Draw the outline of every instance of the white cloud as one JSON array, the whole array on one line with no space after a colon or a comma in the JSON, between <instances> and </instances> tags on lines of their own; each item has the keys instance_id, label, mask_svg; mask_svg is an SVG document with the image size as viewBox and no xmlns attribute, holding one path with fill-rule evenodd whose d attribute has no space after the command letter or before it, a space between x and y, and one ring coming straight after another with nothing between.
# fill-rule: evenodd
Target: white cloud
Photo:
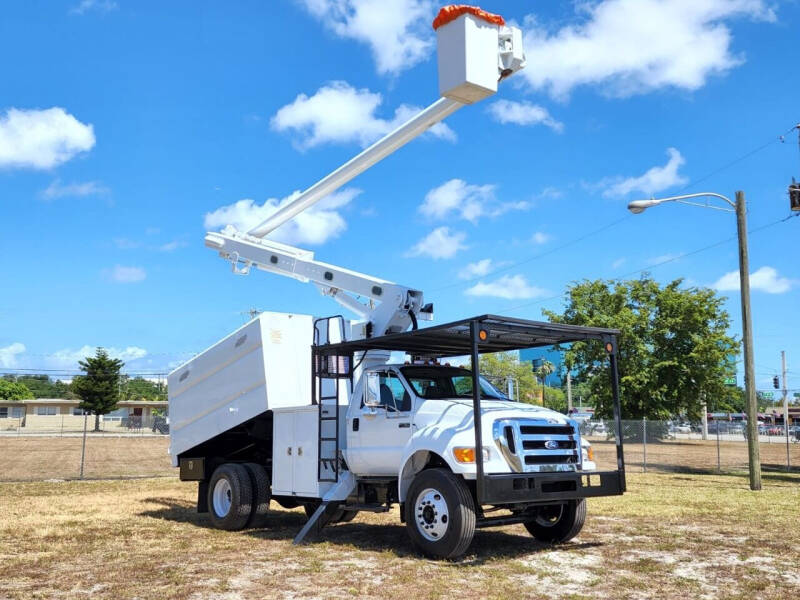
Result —
<instances>
[{"instance_id":1,"label":"white cloud","mask_svg":"<svg viewBox=\"0 0 800 600\"><path fill-rule=\"evenodd\" d=\"M420 109L407 105L399 105L392 119L382 119L375 114L383 100L382 95L364 88L357 89L343 81L334 81L322 87L312 97L300 93L293 102L280 108L270 121L272 129L281 132L290 132L296 139L293 143L297 149L303 150L328 143L343 143L354 142L364 147L396 128ZM454 142L457 136L445 123L438 123L428 130L427 135Z\"/></svg>"},{"instance_id":2,"label":"white cloud","mask_svg":"<svg viewBox=\"0 0 800 600\"><path fill-rule=\"evenodd\" d=\"M59 350L52 354L47 356L45 362L47 368L64 369L79 369L78 361L95 356L97 347L95 346L85 345L76 349L67 348ZM104 348L111 358L122 360L126 363L144 358L149 355L146 349L136 346L129 346L124 348L118 348L112 347Z\"/></svg>"},{"instance_id":3,"label":"white cloud","mask_svg":"<svg viewBox=\"0 0 800 600\"><path fill-rule=\"evenodd\" d=\"M667 253L649 258L645 262L646 265L651 266L659 265L663 263L672 262L680 258L683 254L675 253Z\"/></svg>"},{"instance_id":4,"label":"white cloud","mask_svg":"<svg viewBox=\"0 0 800 600\"><path fill-rule=\"evenodd\" d=\"M634 192L639 192L646 195L651 195L677 185L685 184L688 180L677 171L685 164L685 160L677 149L668 147L667 152L669 158L665 166L656 166L651 168L643 174L639 176L624 178L617 177L604 180L600 182L600 186L606 188L603 192L603 196L609 198L618 198L626 196Z\"/></svg>"},{"instance_id":5,"label":"white cloud","mask_svg":"<svg viewBox=\"0 0 800 600\"><path fill-rule=\"evenodd\" d=\"M774 267L764 266L755 271L750 274L750 286L752 290L761 291L772 294L779 294L787 292L799 282L786 277L779 276L778 272ZM735 270L725 274L714 283L712 287L720 291L738 291L740 288L739 271Z\"/></svg>"},{"instance_id":6,"label":"white cloud","mask_svg":"<svg viewBox=\"0 0 800 600\"><path fill-rule=\"evenodd\" d=\"M427 193L424 201L419 210L423 215L436 219L444 219L454 215L474 223L482 216L496 217L513 210L526 210L531 207L529 202L523 201L502 203L497 201L494 193L495 185L477 185L469 184L460 179L451 179Z\"/></svg>"},{"instance_id":7,"label":"white cloud","mask_svg":"<svg viewBox=\"0 0 800 600\"><path fill-rule=\"evenodd\" d=\"M4 347L0 347L0 367L7 368L12 368L17 366L17 357L25 352L26 348L24 344L16 342Z\"/></svg>"},{"instance_id":8,"label":"white cloud","mask_svg":"<svg viewBox=\"0 0 800 600\"><path fill-rule=\"evenodd\" d=\"M435 229L411 248L406 254L406 256L428 256L434 259L446 259L451 258L459 251L468 248L464 243L467 234L455 231L451 232L449 227L443 226Z\"/></svg>"},{"instance_id":9,"label":"white cloud","mask_svg":"<svg viewBox=\"0 0 800 600\"><path fill-rule=\"evenodd\" d=\"M627 260L624 256L613 261L612 265L612 269L616 270L625 264Z\"/></svg>"},{"instance_id":10,"label":"white cloud","mask_svg":"<svg viewBox=\"0 0 800 600\"><path fill-rule=\"evenodd\" d=\"M186 242L177 240L174 240L160 245L157 249L162 252L171 252L178 249L187 246Z\"/></svg>"},{"instance_id":11,"label":"white cloud","mask_svg":"<svg viewBox=\"0 0 800 600\"><path fill-rule=\"evenodd\" d=\"M378 2L371 0L300 0L306 9L339 37L352 39L368 44L371 48L378 72L382 74L397 74L434 54L433 33L430 25L434 10L433 3L428 0L382 0Z\"/></svg>"},{"instance_id":12,"label":"white cloud","mask_svg":"<svg viewBox=\"0 0 800 600\"><path fill-rule=\"evenodd\" d=\"M95 355L96 347L88 345L75 349L65 348L48 355L26 355L26 345L16 342L6 347L0 348L0 367L11 369L17 368L40 369L78 369L78 361ZM129 346L124 348L111 347L106 349L110 357L128 362L138 360L148 356L148 350L137 346Z\"/></svg>"},{"instance_id":13,"label":"white cloud","mask_svg":"<svg viewBox=\"0 0 800 600\"><path fill-rule=\"evenodd\" d=\"M41 196L45 199L50 200L65 197L81 197L101 195L106 195L110 192L109 188L103 186L100 182L92 181L80 183L74 182L63 185L60 179L55 179L50 185L41 192Z\"/></svg>"},{"instance_id":14,"label":"white cloud","mask_svg":"<svg viewBox=\"0 0 800 600\"><path fill-rule=\"evenodd\" d=\"M127 238L114 238L113 241L114 245L119 249L124 250L128 250L140 248L143 244L141 242Z\"/></svg>"},{"instance_id":15,"label":"white cloud","mask_svg":"<svg viewBox=\"0 0 800 600\"><path fill-rule=\"evenodd\" d=\"M82 15L90 11L95 11L103 13L109 12L118 8L117 2L113 0L81 0L78 4L71 8L69 12L72 14Z\"/></svg>"},{"instance_id":16,"label":"white cloud","mask_svg":"<svg viewBox=\"0 0 800 600\"><path fill-rule=\"evenodd\" d=\"M281 226L266 237L289 244L321 244L341 234L346 228L346 222L338 210L348 204L361 192L355 188L347 188L335 192ZM270 198L260 205L251 199L244 199L218 209L205 215L204 226L208 229L218 229L230 224L240 231L247 231L258 225L270 216L279 208L295 199L301 192L296 191L284 199Z\"/></svg>"},{"instance_id":17,"label":"white cloud","mask_svg":"<svg viewBox=\"0 0 800 600\"><path fill-rule=\"evenodd\" d=\"M112 268L105 271L108 278L112 281L119 283L137 283L143 281L146 277L146 272L144 268L133 266L128 266L116 265Z\"/></svg>"},{"instance_id":18,"label":"white cloud","mask_svg":"<svg viewBox=\"0 0 800 600\"><path fill-rule=\"evenodd\" d=\"M488 258L471 263L468 264L459 271L458 278L467 280L487 275L495 266L492 260Z\"/></svg>"},{"instance_id":19,"label":"white cloud","mask_svg":"<svg viewBox=\"0 0 800 600\"><path fill-rule=\"evenodd\" d=\"M554 97L563 98L579 85L596 85L610 95L628 96L668 87L692 90L702 87L710 76L724 73L744 62L743 55L732 50L732 34L726 23L739 17L758 21L774 21L776 17L769 4L763 0L606 0L598 2L577 2L580 23L549 31L531 16L526 19L524 44L528 66L520 73L535 90L546 90Z\"/></svg>"},{"instance_id":20,"label":"white cloud","mask_svg":"<svg viewBox=\"0 0 800 600\"><path fill-rule=\"evenodd\" d=\"M27 110L12 108L8 109L4 116L0 115L0 168L23 168L48 169L62 164L81 152L89 151L96 143L92 125L83 124L59 106L44 110Z\"/></svg>"},{"instance_id":21,"label":"white cloud","mask_svg":"<svg viewBox=\"0 0 800 600\"><path fill-rule=\"evenodd\" d=\"M538 245L544 244L551 240L552 236L543 232L535 232L531 238L531 242Z\"/></svg>"},{"instance_id":22,"label":"white cloud","mask_svg":"<svg viewBox=\"0 0 800 600\"><path fill-rule=\"evenodd\" d=\"M547 109L541 106L527 102L517 102L504 99L501 99L489 104L488 111L495 120L503 124L514 124L526 126L541 124L546 126L559 133L563 132L564 128L564 124L551 116Z\"/></svg>"},{"instance_id":23,"label":"white cloud","mask_svg":"<svg viewBox=\"0 0 800 600\"><path fill-rule=\"evenodd\" d=\"M540 297L548 293L546 290L530 285L523 275L505 275L489 283L480 282L464 291L466 295L495 297L507 299L527 299Z\"/></svg>"}]
</instances>

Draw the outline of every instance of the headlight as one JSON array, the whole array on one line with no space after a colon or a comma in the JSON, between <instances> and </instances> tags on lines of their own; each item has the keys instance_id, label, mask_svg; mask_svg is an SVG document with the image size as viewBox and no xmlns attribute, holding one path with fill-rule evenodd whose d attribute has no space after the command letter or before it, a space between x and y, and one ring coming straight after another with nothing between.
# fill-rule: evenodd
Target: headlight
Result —
<instances>
[{"instance_id":1,"label":"headlight","mask_svg":"<svg viewBox=\"0 0 800 600\"><path fill-rule=\"evenodd\" d=\"M455 447L452 452L456 461L460 463L475 463L475 447ZM487 462L489 459L489 449L485 447L482 448L483 458L483 462Z\"/></svg>"}]
</instances>

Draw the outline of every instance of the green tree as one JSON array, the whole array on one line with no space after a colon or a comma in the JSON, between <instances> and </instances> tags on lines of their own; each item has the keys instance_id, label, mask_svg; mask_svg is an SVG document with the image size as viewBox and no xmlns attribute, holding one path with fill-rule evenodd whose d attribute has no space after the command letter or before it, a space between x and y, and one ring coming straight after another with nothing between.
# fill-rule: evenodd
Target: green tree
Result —
<instances>
[{"instance_id":1,"label":"green tree","mask_svg":"<svg viewBox=\"0 0 800 600\"><path fill-rule=\"evenodd\" d=\"M7 401L17 401L34 397L29 388L27 388L24 384L4 379L0 379L0 400Z\"/></svg>"},{"instance_id":2,"label":"green tree","mask_svg":"<svg viewBox=\"0 0 800 600\"><path fill-rule=\"evenodd\" d=\"M69 385L59 380L53 381L47 374L32 374L28 375L4 375L3 379L25 385L31 392L34 398L60 398L71 399L77 397L71 391Z\"/></svg>"},{"instance_id":3,"label":"green tree","mask_svg":"<svg viewBox=\"0 0 800 600\"><path fill-rule=\"evenodd\" d=\"M724 300L711 289L694 287L682 288L682 278L661 286L650 277L630 281L584 281L568 287L566 308L563 312L543 311L552 322L620 329L618 344L622 413L624 419L652 418L665 419L680 414L695 419L700 417L703 396L711 407L717 399L729 397L724 379L732 375L739 342L728 334L729 316L722 306ZM567 352L568 360L578 368L578 380L588 383L598 417L609 417L612 413L611 387L607 356L602 344L592 341L574 343Z\"/></svg>"},{"instance_id":4,"label":"green tree","mask_svg":"<svg viewBox=\"0 0 800 600\"><path fill-rule=\"evenodd\" d=\"M503 392L507 391L506 383L509 378L513 379L517 388L518 399L524 402L533 403L535 397L534 392L536 385L536 381L528 363L521 363L515 353L509 352L496 353L483 355L480 360L480 366L481 374L488 379Z\"/></svg>"},{"instance_id":5,"label":"green tree","mask_svg":"<svg viewBox=\"0 0 800 600\"><path fill-rule=\"evenodd\" d=\"M120 370L125 364L120 360L111 358L103 348L97 348L95 356L78 362L81 369L86 374L74 377L71 387L81 400L80 408L95 415L95 431L99 431L99 416L115 410L119 399Z\"/></svg>"},{"instance_id":6,"label":"green tree","mask_svg":"<svg viewBox=\"0 0 800 600\"><path fill-rule=\"evenodd\" d=\"M167 394L166 387L163 383L155 382L139 377L130 378L124 375L121 378L121 399L132 401L144 401L167 400Z\"/></svg>"}]
</instances>

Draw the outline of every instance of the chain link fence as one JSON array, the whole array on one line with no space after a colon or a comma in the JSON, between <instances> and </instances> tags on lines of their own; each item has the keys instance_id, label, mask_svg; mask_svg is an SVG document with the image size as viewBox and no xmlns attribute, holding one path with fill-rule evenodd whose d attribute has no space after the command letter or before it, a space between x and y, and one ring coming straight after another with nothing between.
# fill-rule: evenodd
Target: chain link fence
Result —
<instances>
[{"instance_id":1,"label":"chain link fence","mask_svg":"<svg viewBox=\"0 0 800 600\"><path fill-rule=\"evenodd\" d=\"M163 417L130 417L117 420L101 420L99 431L94 431L94 416L66 416L63 420L52 416L52 427L25 431L25 428L4 428L0 433L0 481L30 481L54 479L80 479L176 476L168 454L168 425ZM685 472L694 473L745 472L748 467L748 447L742 423L710 422L704 434L702 425L641 419L622 421L622 438L626 467L629 473L641 472L664 473ZM800 470L800 439L797 429L790 427L788 444L782 426L762 426L759 437L762 467L766 470ZM581 423L581 434L591 443L598 470L616 469L616 435L613 420L588 420Z\"/></svg>"},{"instance_id":2,"label":"chain link fence","mask_svg":"<svg viewBox=\"0 0 800 600\"><path fill-rule=\"evenodd\" d=\"M0 419L0 439L4 436L82 436L85 427L94 434L115 436L126 435L166 435L169 431L168 419L163 416L143 416L133 415L122 417L101 416L97 423L93 415L82 415L68 414L46 415L29 414L16 417L9 417Z\"/></svg>"},{"instance_id":3,"label":"chain link fence","mask_svg":"<svg viewBox=\"0 0 800 600\"><path fill-rule=\"evenodd\" d=\"M126 478L176 475L169 458L169 424L165 416L146 417L134 415L118 418L101 418L96 429L94 415L53 415L38 419L33 425L29 418L3 419L0 431L0 455L6 459L0 463L0 481L29 481L63 479L85 479Z\"/></svg>"},{"instance_id":4,"label":"chain link fence","mask_svg":"<svg viewBox=\"0 0 800 600\"><path fill-rule=\"evenodd\" d=\"M680 423L642 419L622 421L622 439L626 469L630 472L685 472L698 473L741 472L748 470L748 447L744 423L709 422L705 430L700 423ZM788 441L784 427L779 426L760 426L759 445L762 468L772 470L800 470L800 433L797 428L789 426ZM581 434L591 443L599 469L612 469L616 467L616 430L613 420L590 420L581 423Z\"/></svg>"}]
</instances>

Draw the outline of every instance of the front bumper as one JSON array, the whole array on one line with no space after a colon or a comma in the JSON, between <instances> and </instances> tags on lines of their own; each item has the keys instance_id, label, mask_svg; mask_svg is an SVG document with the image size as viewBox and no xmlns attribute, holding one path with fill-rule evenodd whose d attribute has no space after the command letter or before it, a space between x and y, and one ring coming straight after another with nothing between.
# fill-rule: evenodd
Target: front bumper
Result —
<instances>
[{"instance_id":1,"label":"front bumper","mask_svg":"<svg viewBox=\"0 0 800 600\"><path fill-rule=\"evenodd\" d=\"M528 503L544 503L592 497L622 495L625 491L624 471L596 471L590 472L526 473L498 474L484 474L481 503L494 505Z\"/></svg>"}]
</instances>

